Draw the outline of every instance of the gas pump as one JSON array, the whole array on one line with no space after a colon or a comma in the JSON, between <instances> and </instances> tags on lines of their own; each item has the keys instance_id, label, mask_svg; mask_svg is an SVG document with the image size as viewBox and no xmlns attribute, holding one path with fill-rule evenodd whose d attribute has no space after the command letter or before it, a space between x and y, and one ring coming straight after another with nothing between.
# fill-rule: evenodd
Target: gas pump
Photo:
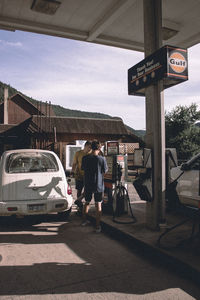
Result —
<instances>
[{"instance_id":1,"label":"gas pump","mask_svg":"<svg viewBox=\"0 0 200 300\"><path fill-rule=\"evenodd\" d=\"M116 192L116 187L120 184L127 189L128 172L127 163L127 155L125 155L119 154L119 143L114 141L111 141L106 143L106 159L108 167L108 171L104 176L105 191L102 205L102 209L103 213L109 214L113 214L113 206L114 202L113 199L115 190ZM127 202L122 200L121 203L115 203L115 210L117 210L117 214L120 215L128 212Z\"/></svg>"},{"instance_id":2,"label":"gas pump","mask_svg":"<svg viewBox=\"0 0 200 300\"><path fill-rule=\"evenodd\" d=\"M152 163L151 150L146 148L141 149L135 149L134 156L134 163L133 161L134 166L138 168L138 173L137 178L133 181L133 185L141 199L150 202L153 200L152 175ZM177 167L177 158L176 149L167 148L165 152L166 164L166 201L169 208L175 205L176 192L175 189L177 182L171 183L170 175L170 171L172 167Z\"/></svg>"},{"instance_id":3,"label":"gas pump","mask_svg":"<svg viewBox=\"0 0 200 300\"><path fill-rule=\"evenodd\" d=\"M152 201L153 194L152 189L152 162L151 149L143 148L141 149L135 149L134 156L134 166L138 168L138 174L136 178L133 182L133 185L141 199L150 202Z\"/></svg>"},{"instance_id":4,"label":"gas pump","mask_svg":"<svg viewBox=\"0 0 200 300\"><path fill-rule=\"evenodd\" d=\"M175 148L166 148L165 154L166 162L166 191L165 195L166 201L166 207L168 211L172 211L176 210L179 204L179 198L176 189L178 182L179 177L182 176L183 172L173 181L172 182L171 175L171 169L177 167L178 165L177 153Z\"/></svg>"}]
</instances>

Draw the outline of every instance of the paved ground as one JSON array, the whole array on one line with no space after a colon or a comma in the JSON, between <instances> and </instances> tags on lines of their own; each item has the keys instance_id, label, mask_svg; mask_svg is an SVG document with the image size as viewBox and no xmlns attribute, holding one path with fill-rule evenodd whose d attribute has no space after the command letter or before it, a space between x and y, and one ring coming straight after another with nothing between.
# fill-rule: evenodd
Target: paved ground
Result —
<instances>
[{"instance_id":1,"label":"paved ground","mask_svg":"<svg viewBox=\"0 0 200 300\"><path fill-rule=\"evenodd\" d=\"M200 289L196 282L195 278L200 278L199 239L193 243L187 243L180 247L174 247L170 249L160 249L156 243L161 232L150 231L145 225L145 203L139 199L135 191L131 189L130 194L134 214L138 221L133 224L122 224L114 223L111 215L104 214L102 219L103 233L95 235L93 226L83 227L79 226L81 221L74 211L69 221L60 220L55 214L39 220L32 219L20 220L10 224L4 218L0 225L0 299L104 299L134 299L138 300L155 299L178 299L183 300L200 299ZM191 229L191 224L186 224L165 239L165 245L173 245L188 235ZM166 217L170 226L184 217L171 214ZM94 223L94 207L92 205L90 219ZM130 216L125 215L123 220L130 220Z\"/></svg>"},{"instance_id":2,"label":"paved ground","mask_svg":"<svg viewBox=\"0 0 200 300\"><path fill-rule=\"evenodd\" d=\"M0 299L49 299L128 299L141 300L152 299L156 300L171 299L187 300L194 299L199 299L200 293L200 288L189 280L173 272L169 269L162 266L159 262L147 260L143 255L133 252L128 248L122 244L103 234L95 234L93 226L80 227L80 218L73 212L69 222L60 221L55 215L49 216L39 221L32 220L32 226L29 219L27 222L20 220L16 223L1 222L0 239L0 252L1 256L0 269Z\"/></svg>"},{"instance_id":3,"label":"paved ground","mask_svg":"<svg viewBox=\"0 0 200 300\"><path fill-rule=\"evenodd\" d=\"M145 218L146 202L140 200L139 197L131 184L129 184L129 192L131 203L133 213L137 220L138 221L132 224L122 224L113 222L113 216L108 214L103 214L102 221L102 226L104 231L127 245L132 249L142 252L146 256L150 257L151 259L159 257L161 261L172 266L176 270L178 269L180 273L183 273L194 281L200 283L200 243L199 220L198 216L195 228L195 238L190 239L193 223L190 217L189 221L171 231L162 238L160 245L158 245L158 240L160 236L166 229L165 227L159 231L153 231L146 227ZM189 218L188 217L186 212L179 213L171 212L166 214L167 228L171 228L175 225ZM130 214L122 216L116 220L120 222L126 222L131 221ZM94 221L95 212L92 208L90 212L91 216L91 220Z\"/></svg>"}]
</instances>

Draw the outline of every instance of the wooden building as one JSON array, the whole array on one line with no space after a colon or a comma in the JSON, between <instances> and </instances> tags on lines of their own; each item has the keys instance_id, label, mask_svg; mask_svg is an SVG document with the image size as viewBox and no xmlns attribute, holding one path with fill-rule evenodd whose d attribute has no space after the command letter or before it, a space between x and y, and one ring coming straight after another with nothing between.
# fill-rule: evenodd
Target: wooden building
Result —
<instances>
[{"instance_id":1,"label":"wooden building","mask_svg":"<svg viewBox=\"0 0 200 300\"><path fill-rule=\"evenodd\" d=\"M101 119L85 118L65 117L55 116L52 106L45 104L41 105L40 102L36 107L28 100L23 96L18 93L9 98L7 102L7 107L4 107L3 102L0 106L0 154L7 149L29 148L44 149L49 149L55 151L65 165L66 156L65 153L66 145L71 144L75 144L77 140L90 140L97 139L103 143L110 140L116 140L122 143L129 143L136 144L135 148L142 144L143 146L143 141L135 135L128 132L121 118ZM6 118L8 124L4 124L5 114L5 109L7 114Z\"/></svg>"}]
</instances>

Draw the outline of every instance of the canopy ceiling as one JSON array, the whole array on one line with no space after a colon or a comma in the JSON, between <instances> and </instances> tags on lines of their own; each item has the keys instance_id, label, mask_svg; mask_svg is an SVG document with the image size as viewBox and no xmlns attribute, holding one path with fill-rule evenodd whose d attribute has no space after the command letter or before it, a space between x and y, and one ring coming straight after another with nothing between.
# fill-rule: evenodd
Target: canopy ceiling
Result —
<instances>
[{"instance_id":1,"label":"canopy ceiling","mask_svg":"<svg viewBox=\"0 0 200 300\"><path fill-rule=\"evenodd\" d=\"M73 39L135 50L140 51L144 51L143 23L143 0L61 0L57 1L51 0L0 0L0 29L13 30L21 30ZM164 44L172 45L187 48L200 42L200 19L199 15L200 9L200 0L165 0L162 5L163 7L163 24ZM175 34L173 37L169 38L171 34Z\"/></svg>"}]
</instances>

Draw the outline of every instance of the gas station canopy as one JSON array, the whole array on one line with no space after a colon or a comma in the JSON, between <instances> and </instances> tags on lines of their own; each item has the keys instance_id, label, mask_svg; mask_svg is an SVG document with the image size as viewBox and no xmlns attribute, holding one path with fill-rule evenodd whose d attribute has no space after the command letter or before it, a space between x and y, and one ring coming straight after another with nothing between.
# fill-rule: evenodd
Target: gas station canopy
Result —
<instances>
[{"instance_id":1,"label":"gas station canopy","mask_svg":"<svg viewBox=\"0 0 200 300\"><path fill-rule=\"evenodd\" d=\"M19 30L51 35L83 41L113 46L140 51L144 51L143 16L143 0L61 0L57 1L53 0L0 0L0 29L13 31ZM200 19L199 15L200 9L200 0L167 0L162 3L163 18L162 20L163 44L172 45L187 48L200 42Z\"/></svg>"}]
</instances>

